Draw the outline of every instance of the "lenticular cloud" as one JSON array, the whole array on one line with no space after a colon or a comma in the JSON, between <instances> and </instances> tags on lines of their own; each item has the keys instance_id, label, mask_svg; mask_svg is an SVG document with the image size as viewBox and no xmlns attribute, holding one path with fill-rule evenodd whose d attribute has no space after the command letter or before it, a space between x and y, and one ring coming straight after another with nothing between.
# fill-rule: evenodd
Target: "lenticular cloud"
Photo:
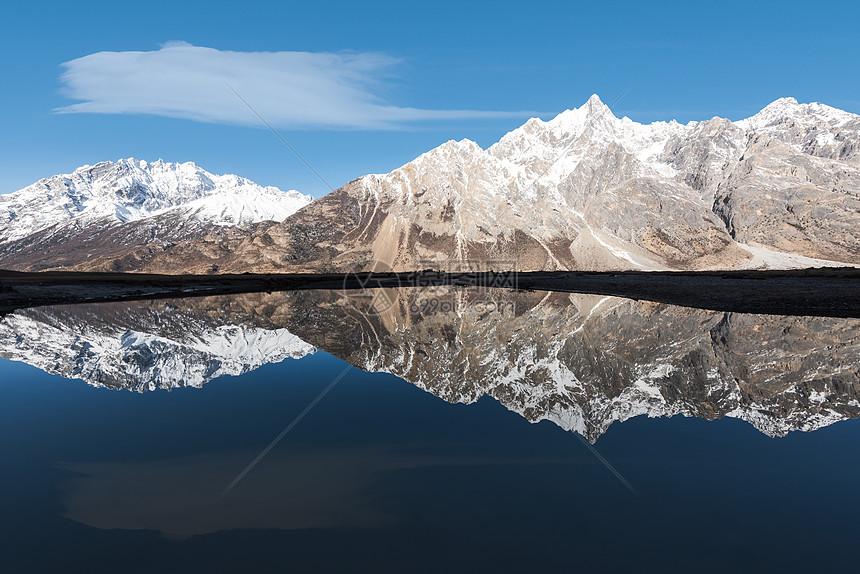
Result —
<instances>
[{"instance_id":1,"label":"lenticular cloud","mask_svg":"<svg viewBox=\"0 0 860 574\"><path fill-rule=\"evenodd\" d=\"M71 99L79 102L55 110L62 113L147 114L190 119L198 121L244 125L259 125L260 120L233 92L240 94L257 113L272 125L291 128L390 129L412 122L439 120L520 117L525 112L505 112L420 109L390 105L376 95L382 85L382 79L399 60L383 54L372 53L248 52L224 51L174 41L154 51L99 52L63 63L62 92Z\"/></svg>"}]
</instances>

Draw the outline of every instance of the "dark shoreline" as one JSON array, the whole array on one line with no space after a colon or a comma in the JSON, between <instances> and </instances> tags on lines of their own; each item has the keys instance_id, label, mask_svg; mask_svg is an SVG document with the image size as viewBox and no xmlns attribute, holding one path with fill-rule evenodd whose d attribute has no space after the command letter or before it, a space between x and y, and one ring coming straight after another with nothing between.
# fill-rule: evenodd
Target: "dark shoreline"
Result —
<instances>
[{"instance_id":1,"label":"dark shoreline","mask_svg":"<svg viewBox=\"0 0 860 574\"><path fill-rule=\"evenodd\" d=\"M348 289L451 285L568 292L622 297L718 311L763 314L847 317L860 318L860 268L833 268L778 271L641 272L596 272L444 273L429 271L401 273L314 274L162 275L128 273L44 272L29 273L0 270L0 315L24 308L49 305L215 295L308 289Z\"/></svg>"}]
</instances>

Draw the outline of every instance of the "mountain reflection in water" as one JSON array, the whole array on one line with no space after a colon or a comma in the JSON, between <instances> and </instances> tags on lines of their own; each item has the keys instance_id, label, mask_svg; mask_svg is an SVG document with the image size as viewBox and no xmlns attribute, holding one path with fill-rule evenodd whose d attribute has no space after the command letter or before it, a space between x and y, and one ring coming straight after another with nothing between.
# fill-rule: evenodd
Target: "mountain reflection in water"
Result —
<instances>
[{"instance_id":1,"label":"mountain reflection in water","mask_svg":"<svg viewBox=\"0 0 860 574\"><path fill-rule=\"evenodd\" d=\"M747 421L769 436L782 436L793 430L811 431L860 414L860 320L849 319L731 314L602 296L439 287L380 290L371 297L358 292L309 291L50 307L18 311L0 320L0 355L70 378L80 378L92 385L140 391L202 385L219 376L242 374L267 363L300 358L321 349L365 371L387 371L449 402L471 403L487 394L530 421L549 420L594 442L614 422L645 414L651 417L681 415L710 419L733 416Z\"/></svg>"}]
</instances>

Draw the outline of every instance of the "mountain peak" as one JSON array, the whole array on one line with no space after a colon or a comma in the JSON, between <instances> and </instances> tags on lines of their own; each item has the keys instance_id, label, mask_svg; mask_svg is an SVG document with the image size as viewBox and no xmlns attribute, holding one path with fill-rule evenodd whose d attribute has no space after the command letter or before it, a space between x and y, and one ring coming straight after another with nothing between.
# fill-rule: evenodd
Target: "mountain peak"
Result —
<instances>
[{"instance_id":1,"label":"mountain peak","mask_svg":"<svg viewBox=\"0 0 860 574\"><path fill-rule=\"evenodd\" d=\"M439 162L446 162L453 157L472 157L485 151L477 143L469 139L465 138L460 140L449 140L430 150L419 156L414 160L400 167L418 164L435 164Z\"/></svg>"},{"instance_id":2,"label":"mountain peak","mask_svg":"<svg viewBox=\"0 0 860 574\"><path fill-rule=\"evenodd\" d=\"M799 104L797 99L793 97L783 97L779 98L764 108L766 109L771 107L780 108L784 108L798 106Z\"/></svg>"},{"instance_id":3,"label":"mountain peak","mask_svg":"<svg viewBox=\"0 0 860 574\"><path fill-rule=\"evenodd\" d=\"M598 108L602 109L607 107L602 101L597 94L592 94L587 101L585 105L586 106L591 109L595 109Z\"/></svg>"},{"instance_id":4,"label":"mountain peak","mask_svg":"<svg viewBox=\"0 0 860 574\"><path fill-rule=\"evenodd\" d=\"M607 113L611 113L610 108L604 103L602 101L597 94L593 94L581 107L566 111L571 112L579 112L579 115L589 116L596 115L602 115Z\"/></svg>"},{"instance_id":5,"label":"mountain peak","mask_svg":"<svg viewBox=\"0 0 860 574\"><path fill-rule=\"evenodd\" d=\"M797 111L801 106L795 97L784 97L776 100L766 106L756 115L769 115L767 116L784 115L789 114Z\"/></svg>"},{"instance_id":6,"label":"mountain peak","mask_svg":"<svg viewBox=\"0 0 860 574\"><path fill-rule=\"evenodd\" d=\"M145 171L155 170L174 171L185 170L202 172L203 173L209 173L192 161L178 162L169 162L159 158L153 161L139 160L133 157L120 158L114 162L106 161L95 164L99 166L106 165L121 165L133 169ZM85 166L79 169L84 169L93 166Z\"/></svg>"},{"instance_id":7,"label":"mountain peak","mask_svg":"<svg viewBox=\"0 0 860 574\"><path fill-rule=\"evenodd\" d=\"M782 97L769 104L758 113L736 123L741 127L748 129L759 129L780 124L789 119L812 125L822 122L831 126L837 126L860 119L860 116L818 102L800 103L794 97Z\"/></svg>"},{"instance_id":8,"label":"mountain peak","mask_svg":"<svg viewBox=\"0 0 860 574\"><path fill-rule=\"evenodd\" d=\"M138 160L133 157L121 158L116 162L137 167L144 170L151 167L163 167L166 165L171 165L160 158L151 162L144 160ZM182 165L190 165L196 168L198 167L192 162L187 162ZM180 165L179 163L174 165Z\"/></svg>"},{"instance_id":9,"label":"mountain peak","mask_svg":"<svg viewBox=\"0 0 860 574\"><path fill-rule=\"evenodd\" d=\"M604 124L604 129L611 129L608 124L617 120L608 106L602 102L595 93L580 107L567 110L561 113L545 124L548 128L558 136L579 134L588 127L595 127L599 124Z\"/></svg>"}]
</instances>

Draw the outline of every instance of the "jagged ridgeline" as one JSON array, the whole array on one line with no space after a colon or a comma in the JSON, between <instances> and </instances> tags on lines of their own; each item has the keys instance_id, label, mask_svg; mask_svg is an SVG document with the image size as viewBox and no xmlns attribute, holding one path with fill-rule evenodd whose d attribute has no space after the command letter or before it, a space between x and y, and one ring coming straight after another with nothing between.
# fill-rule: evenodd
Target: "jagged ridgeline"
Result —
<instances>
[{"instance_id":1,"label":"jagged ridgeline","mask_svg":"<svg viewBox=\"0 0 860 574\"><path fill-rule=\"evenodd\" d=\"M394 270L470 267L558 270L793 268L860 263L860 117L819 103L799 104L791 98L779 99L751 118L736 122L719 118L682 125L673 121L643 125L626 118L618 119L595 95L582 107L564 112L548 122L532 119L485 150L469 140L450 141L387 174L364 176L309 204L307 196L257 186L236 176L215 177L194 166L126 161L83 168L68 176L57 176L0 199L0 267L23 270L58 268L119 271L190 272L353 271L381 261Z\"/></svg>"},{"instance_id":2,"label":"jagged ridgeline","mask_svg":"<svg viewBox=\"0 0 860 574\"><path fill-rule=\"evenodd\" d=\"M38 308L18 311L0 320L0 356L95 385L137 391L202 385L221 375L245 373L267 363L300 358L320 348L366 371L387 371L449 402L471 403L486 395L531 421L548 420L595 441L612 423L640 415L743 418L768 435L781 436L793 430L811 431L844 419L860 417L860 330L856 319L792 317L724 313L601 296L441 287L389 289L370 299L359 292L309 291Z\"/></svg>"}]
</instances>

